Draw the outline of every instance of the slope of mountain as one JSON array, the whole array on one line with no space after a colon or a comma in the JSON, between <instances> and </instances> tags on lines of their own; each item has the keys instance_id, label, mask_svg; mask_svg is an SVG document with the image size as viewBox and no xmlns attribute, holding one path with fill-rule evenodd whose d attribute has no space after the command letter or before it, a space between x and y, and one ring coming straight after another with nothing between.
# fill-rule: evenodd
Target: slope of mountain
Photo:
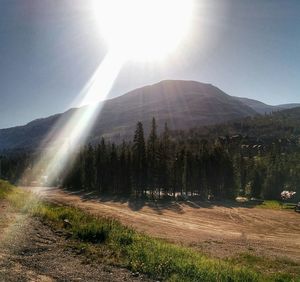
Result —
<instances>
[{"instance_id":1,"label":"slope of mountain","mask_svg":"<svg viewBox=\"0 0 300 282\"><path fill-rule=\"evenodd\" d=\"M259 101L252 99L241 97L234 97L238 100L244 104L250 107L254 110L260 114L271 113L271 112L281 110L276 106L269 105Z\"/></svg>"},{"instance_id":2,"label":"slope of mountain","mask_svg":"<svg viewBox=\"0 0 300 282\"><path fill-rule=\"evenodd\" d=\"M143 121L146 133L152 117L156 117L157 123L162 127L166 121L171 129L183 129L205 125L219 123L225 121L257 114L254 110L233 98L214 86L193 81L174 81L168 80L152 85L140 88L130 92L122 96L107 101L98 118L94 128L94 133L96 136L103 135L109 137L125 136L129 133L131 135L137 121Z\"/></svg>"},{"instance_id":3,"label":"slope of mountain","mask_svg":"<svg viewBox=\"0 0 300 282\"><path fill-rule=\"evenodd\" d=\"M66 120L74 113L75 109L71 109L62 114L58 114L45 118L37 119L25 125L10 128L2 129L0 131L0 150L8 150L20 148L24 149L28 149L37 148L49 133L58 125L62 123Z\"/></svg>"},{"instance_id":4,"label":"slope of mountain","mask_svg":"<svg viewBox=\"0 0 300 282\"><path fill-rule=\"evenodd\" d=\"M280 107L282 109L292 109L298 107L300 107L300 103L290 103L288 104L282 104L277 107Z\"/></svg>"},{"instance_id":5,"label":"slope of mountain","mask_svg":"<svg viewBox=\"0 0 300 282\"><path fill-rule=\"evenodd\" d=\"M258 115L250 118L248 117L237 120L231 121L225 123L202 127L188 131L184 133L180 132L179 133L175 132L172 133L174 138L180 137L184 140L191 136L196 137L199 139L213 139L222 136L226 139L226 136L243 136L247 141L251 140L257 144L264 141L270 145L274 142L278 142L282 144L287 143L292 144L300 144L300 107L299 107L277 111L267 115Z\"/></svg>"},{"instance_id":6,"label":"slope of mountain","mask_svg":"<svg viewBox=\"0 0 300 282\"><path fill-rule=\"evenodd\" d=\"M241 101L228 95L213 85L190 81L167 80L137 89L114 99L107 100L103 105L98 105L102 108L96 120L89 137L89 141L98 140L102 136L119 141L124 138L131 137L137 121L143 121L147 133L151 118L155 117L161 129L164 122L168 123L170 129L185 129L218 123L257 114L255 110ZM49 133L53 136L61 126L74 112L83 109L72 109L67 112L31 122L26 125L0 130L0 150L20 148L34 148L41 144Z\"/></svg>"},{"instance_id":7,"label":"slope of mountain","mask_svg":"<svg viewBox=\"0 0 300 282\"><path fill-rule=\"evenodd\" d=\"M273 106L274 105L269 105L257 100L241 97L233 97L235 98L244 104L250 107L258 113L261 114L266 114L274 112L279 111L286 109L290 109L295 108L300 106L300 104L298 103L294 103L277 105Z\"/></svg>"}]
</instances>

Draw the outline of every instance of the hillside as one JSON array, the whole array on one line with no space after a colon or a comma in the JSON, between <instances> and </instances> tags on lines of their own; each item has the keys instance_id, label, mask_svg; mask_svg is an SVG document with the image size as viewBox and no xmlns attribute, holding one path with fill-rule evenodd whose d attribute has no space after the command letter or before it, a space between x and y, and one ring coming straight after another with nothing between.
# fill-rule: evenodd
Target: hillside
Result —
<instances>
[{"instance_id":1,"label":"hillside","mask_svg":"<svg viewBox=\"0 0 300 282\"><path fill-rule=\"evenodd\" d=\"M146 133L148 133L150 121L154 116L159 125L163 125L166 121L171 130L183 130L210 125L219 124L229 121L295 107L299 104L290 104L275 106L271 106L252 99L234 97L227 94L218 88L212 85L193 81L171 80L166 80L155 84L136 89L116 98L110 99L99 105L99 114L91 131L88 141L94 142L98 142L101 137L118 142L131 138L137 121L143 122ZM50 140L72 115L76 112L84 110L84 108L71 109L61 114L57 114L49 117L35 120L23 126L19 126L0 130L0 150L8 150L20 148L32 149L41 146L48 146ZM60 142L56 137L54 142ZM163 126L159 126L160 131Z\"/></svg>"},{"instance_id":2,"label":"hillside","mask_svg":"<svg viewBox=\"0 0 300 282\"><path fill-rule=\"evenodd\" d=\"M195 128L185 132L181 131L172 133L174 138L182 138L183 140L187 138L208 139L213 139L222 136L229 136L240 135L250 139L270 143L284 139L289 143L298 144L300 139L300 107L274 112L272 114L253 116L255 117L248 117L220 124Z\"/></svg>"},{"instance_id":3,"label":"hillside","mask_svg":"<svg viewBox=\"0 0 300 282\"><path fill-rule=\"evenodd\" d=\"M234 97L238 100L244 104L250 107L258 113L261 114L266 114L270 113L287 109L291 109L296 107L300 107L300 104L298 103L294 103L277 105L273 106L274 105L269 105L257 100L241 97Z\"/></svg>"},{"instance_id":4,"label":"hillside","mask_svg":"<svg viewBox=\"0 0 300 282\"><path fill-rule=\"evenodd\" d=\"M200 83L193 81L163 81L156 84L147 86L134 90L119 97L108 100L105 102L92 130L90 136L90 141L97 140L102 136L109 139L120 140L131 137L134 128L137 121L142 121L146 126L154 115L160 124L167 122L171 130L187 129L204 125L210 125L243 117L256 115L256 113L253 109L225 93L213 85ZM66 121L71 114L81 109L72 109L62 114L59 114L46 118L36 120L31 122L26 125L0 130L0 150L22 148L34 148L40 144L45 138L49 132L55 133L58 128Z\"/></svg>"},{"instance_id":5,"label":"hillside","mask_svg":"<svg viewBox=\"0 0 300 282\"><path fill-rule=\"evenodd\" d=\"M213 85L190 81L163 81L156 84L140 88L130 92L120 97L107 101L98 118L94 128L94 136L98 136L103 135L107 137L114 137L131 135L135 127L137 121L142 121L145 127L146 133L148 130L147 126L152 118L156 118L158 124L163 124L167 122L171 130L192 128L197 126L214 124L247 116L251 116L257 114L254 110L240 102L234 99Z\"/></svg>"}]
</instances>

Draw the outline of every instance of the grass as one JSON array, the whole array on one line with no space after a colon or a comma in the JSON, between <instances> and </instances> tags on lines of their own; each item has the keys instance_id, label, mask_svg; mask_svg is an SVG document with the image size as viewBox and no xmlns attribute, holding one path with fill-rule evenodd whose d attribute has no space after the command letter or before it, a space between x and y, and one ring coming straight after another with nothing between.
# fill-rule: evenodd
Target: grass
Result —
<instances>
[{"instance_id":1,"label":"grass","mask_svg":"<svg viewBox=\"0 0 300 282\"><path fill-rule=\"evenodd\" d=\"M250 253L242 253L235 257L227 259L228 261L235 265L244 266L250 267L257 272L264 272L272 274L273 273L280 273L279 277L277 277L277 281L290 281L289 279L291 278L288 274L294 273L293 274L295 281L300 281L300 279L296 280L296 277L300 277L300 269L299 264L287 258L281 258L271 259L266 257L262 257L256 256Z\"/></svg>"},{"instance_id":2,"label":"grass","mask_svg":"<svg viewBox=\"0 0 300 282\"><path fill-rule=\"evenodd\" d=\"M256 206L259 208L262 208L278 210L289 209L293 209L294 207L294 205L286 204L288 203L283 203L279 201L273 200L266 200L261 204Z\"/></svg>"},{"instance_id":3,"label":"grass","mask_svg":"<svg viewBox=\"0 0 300 282\"><path fill-rule=\"evenodd\" d=\"M0 182L0 190L7 191L0 194L8 200L12 205L23 212L30 213L31 215L39 218L56 228L68 233L74 243L75 248L84 253L94 261L101 260L105 260L112 264L121 266L129 269L134 272L143 273L155 279L167 281L277 281L297 281L295 275L287 272L277 274L275 269L270 267L271 261L266 264L263 259L246 255L232 259L222 260L206 256L195 250L169 243L165 241L153 238L122 225L117 221L106 218L92 216L76 208L65 206L59 206L52 204L41 202L31 194L12 187L6 183ZM275 270L268 273L265 270L267 269Z\"/></svg>"},{"instance_id":4,"label":"grass","mask_svg":"<svg viewBox=\"0 0 300 282\"><path fill-rule=\"evenodd\" d=\"M0 180L0 199L4 199L5 198L13 191L14 187L14 186L10 184L10 183L6 181Z\"/></svg>"},{"instance_id":5,"label":"grass","mask_svg":"<svg viewBox=\"0 0 300 282\"><path fill-rule=\"evenodd\" d=\"M153 278L157 279L173 281L259 281L259 275L243 267L235 267L223 261L209 258L193 250L174 245L158 239L155 239L126 227L114 220L91 216L75 208L69 207L62 207L46 204L38 204L31 212L32 214L50 222L58 228L66 228L72 235L73 239L78 240L84 243L93 244L98 243L106 246L114 257L115 263L128 268L132 271L146 274ZM68 226L64 227L66 218L68 221Z\"/></svg>"}]
</instances>

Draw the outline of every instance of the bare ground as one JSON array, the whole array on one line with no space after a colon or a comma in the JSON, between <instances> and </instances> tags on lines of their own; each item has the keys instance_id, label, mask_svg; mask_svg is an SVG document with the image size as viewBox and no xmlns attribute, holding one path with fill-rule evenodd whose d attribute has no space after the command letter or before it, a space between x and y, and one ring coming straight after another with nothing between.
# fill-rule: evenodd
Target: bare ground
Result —
<instances>
[{"instance_id":1,"label":"bare ground","mask_svg":"<svg viewBox=\"0 0 300 282\"><path fill-rule=\"evenodd\" d=\"M129 272L128 270L99 263L95 264L87 263L87 259L85 255L79 253L74 248L70 247L69 241L60 233L52 229L38 220L26 216L26 215L14 212L5 201L0 201L0 281L37 281L41 282L64 281L143 281L150 281L142 276L135 277L136 275Z\"/></svg>"},{"instance_id":2,"label":"bare ground","mask_svg":"<svg viewBox=\"0 0 300 282\"><path fill-rule=\"evenodd\" d=\"M274 258L278 257L300 262L300 215L290 210L275 210L252 207L245 207L230 203L183 202L153 203L124 199L100 198L91 194L83 194L71 193L54 188L26 188L53 202L66 204L78 207L93 214L115 218L128 226L156 237L163 238L167 240L199 249L208 254L219 257L230 257L240 253L249 252L253 254Z\"/></svg>"}]
</instances>

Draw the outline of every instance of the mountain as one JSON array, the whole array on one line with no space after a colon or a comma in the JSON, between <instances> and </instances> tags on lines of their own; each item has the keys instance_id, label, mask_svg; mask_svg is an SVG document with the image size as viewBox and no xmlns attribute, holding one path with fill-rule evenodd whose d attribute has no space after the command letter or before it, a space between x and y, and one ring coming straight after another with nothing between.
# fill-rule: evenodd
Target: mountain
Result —
<instances>
[{"instance_id":1,"label":"mountain","mask_svg":"<svg viewBox=\"0 0 300 282\"><path fill-rule=\"evenodd\" d=\"M300 103L291 103L287 104L282 104L277 107L279 107L284 110L285 109L292 109L298 107L300 107Z\"/></svg>"},{"instance_id":2,"label":"mountain","mask_svg":"<svg viewBox=\"0 0 300 282\"><path fill-rule=\"evenodd\" d=\"M111 140L119 142L123 139L131 138L137 121L142 121L147 135L152 117L155 117L161 131L163 125L166 121L171 130L186 129L208 125L216 124L249 116L254 116L259 112L258 107L250 103L250 99L247 100L230 96L211 84L206 84L194 81L166 80L158 83L140 88L127 93L121 96L111 99L99 104L99 113L91 130L88 141L93 142L98 142L102 136ZM78 109L72 109L64 113L32 121L26 125L0 130L0 150L22 148L35 148L41 144L48 147L50 138L55 136L59 129L73 114L86 109L87 108L80 108ZM253 100L259 104L260 102Z\"/></svg>"},{"instance_id":3,"label":"mountain","mask_svg":"<svg viewBox=\"0 0 300 282\"><path fill-rule=\"evenodd\" d=\"M255 115L256 113L253 109L234 99L213 85L190 81L167 80L156 84L143 87L132 91L122 96L107 101L104 106L98 118L94 128L94 132L96 136L103 135L107 137L125 136L129 133L131 135L135 127L137 121L142 121L147 132L152 117L156 117L157 123L162 127L166 121L171 129L182 129L218 123L225 121L247 116Z\"/></svg>"},{"instance_id":4,"label":"mountain","mask_svg":"<svg viewBox=\"0 0 300 282\"><path fill-rule=\"evenodd\" d=\"M253 109L225 93L213 85L190 81L167 80L156 84L147 86L134 90L119 97L106 101L98 107L103 107L96 119L88 141L95 141L99 140L101 136L119 141L132 136L137 121L143 121L146 133L152 117L156 118L158 124L161 129L166 121L171 129L186 129L199 126L220 123L226 121L256 114ZM75 112L83 109L72 109L64 113L45 118L36 120L26 125L0 130L0 150L20 148L33 148L38 146L46 137L50 132L53 137L60 127L57 122L61 125Z\"/></svg>"},{"instance_id":5,"label":"mountain","mask_svg":"<svg viewBox=\"0 0 300 282\"><path fill-rule=\"evenodd\" d=\"M48 133L56 127L56 125L61 124L71 116L77 109L71 109L62 114L58 114L45 118L37 119L27 124L26 125L3 129L0 130L0 150L24 149L30 149L38 147L41 143L46 137Z\"/></svg>"},{"instance_id":6,"label":"mountain","mask_svg":"<svg viewBox=\"0 0 300 282\"><path fill-rule=\"evenodd\" d=\"M238 140L242 135L245 144L253 142L255 144L259 144L262 142L269 145L275 142L281 143L281 145L292 144L300 144L300 107L295 108L272 112L272 114L264 115L258 115L250 118L248 117L237 120L231 121L221 124L214 124L216 125L202 127L184 132L172 132L174 138L183 140L187 140L187 138L195 137L199 139L214 139L220 137L225 139L229 136L238 138L232 138Z\"/></svg>"},{"instance_id":7,"label":"mountain","mask_svg":"<svg viewBox=\"0 0 300 282\"><path fill-rule=\"evenodd\" d=\"M241 97L233 97L235 98L244 104L250 107L258 113L261 114L268 114L273 112L280 111L286 109L290 109L295 108L300 106L300 104L294 103L288 104L274 105L276 106L266 104L260 101L252 99Z\"/></svg>"}]
</instances>

